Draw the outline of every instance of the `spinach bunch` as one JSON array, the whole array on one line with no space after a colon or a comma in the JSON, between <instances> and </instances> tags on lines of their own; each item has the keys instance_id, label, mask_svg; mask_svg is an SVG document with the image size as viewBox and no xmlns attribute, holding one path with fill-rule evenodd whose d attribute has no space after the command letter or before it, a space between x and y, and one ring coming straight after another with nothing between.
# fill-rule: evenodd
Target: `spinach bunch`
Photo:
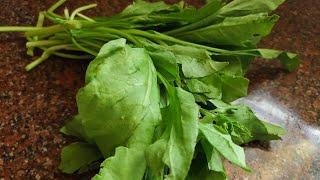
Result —
<instances>
[{"instance_id":1,"label":"spinach bunch","mask_svg":"<svg viewBox=\"0 0 320 180\"><path fill-rule=\"evenodd\" d=\"M222 0L210 0L199 10L181 3L170 5L160 2L151 3L138 0L115 16L91 18L84 15L80 12L96 6L90 5L81 7L69 14L68 8L64 10L64 17L53 12L66 1L60 0L46 12L41 12L36 27L0 27L0 31L26 31L28 54L32 55L35 47L43 50L42 56L25 67L30 70L53 55L75 59L94 59L89 65L86 74L85 85L77 94L78 114L60 131L65 134L76 137L80 140L67 146L62 150L60 169L66 173L83 172L100 167L100 172L92 179L124 179L170 179L175 180L190 179L228 179L221 158L223 157L246 171L250 171L245 162L244 149L239 145L258 140L266 141L280 139L279 135L286 134L284 129L258 119L249 107L244 104L229 104L235 100L247 95L249 81L245 76L248 67L255 56L270 59L278 58L289 71L296 69L299 62L296 54L269 49L262 49L255 47L261 38L269 34L278 16L269 14L281 4L284 0L234 0L228 3ZM44 18L48 19L56 25L43 27Z\"/></svg>"},{"instance_id":2,"label":"spinach bunch","mask_svg":"<svg viewBox=\"0 0 320 180\"><path fill-rule=\"evenodd\" d=\"M192 179L197 177L210 178L220 177L226 180L227 176L224 171L220 156L224 157L245 170L251 171L245 164L244 150L238 145L256 140L268 140L281 139L278 135L287 133L282 128L269 124L258 119L247 105L242 104L232 105L224 102L237 98L246 92L248 80L235 76L224 75L223 70L227 67L228 63L210 60L213 64L210 70L201 71L197 66L203 66L200 58L204 56L210 58L206 52L192 47L187 48L187 52L179 54L178 52L168 50L131 47L127 44L125 39L113 40L103 46L95 59L89 64L86 74L86 85L80 89L77 95L79 114L60 130L65 134L78 137L81 141L71 144L63 149L60 169L66 173L83 172L94 167L101 158L106 159L102 162L100 172L92 179ZM167 69L161 65L161 60L170 62L173 70ZM182 68L193 63L195 68L190 67ZM188 56L195 53L200 56ZM232 86L239 86L238 89ZM197 169L201 166L201 170Z\"/></svg>"}]
</instances>

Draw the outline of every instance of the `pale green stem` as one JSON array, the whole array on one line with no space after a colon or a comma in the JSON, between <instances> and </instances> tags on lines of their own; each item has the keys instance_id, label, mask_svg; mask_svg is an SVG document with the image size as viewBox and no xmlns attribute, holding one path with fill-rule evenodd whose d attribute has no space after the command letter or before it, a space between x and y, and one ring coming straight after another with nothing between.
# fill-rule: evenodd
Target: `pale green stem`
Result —
<instances>
[{"instance_id":1,"label":"pale green stem","mask_svg":"<svg viewBox=\"0 0 320 180\"><path fill-rule=\"evenodd\" d=\"M28 71L29 71L44 61L50 57L50 55L56 51L61 50L68 50L79 51L79 49L75 47L73 46L75 45L69 44L63 44L65 45L60 45L51 47L44 51L41 57L32 62L25 67L25 70Z\"/></svg>"},{"instance_id":2,"label":"pale green stem","mask_svg":"<svg viewBox=\"0 0 320 180\"><path fill-rule=\"evenodd\" d=\"M64 10L65 19L66 17L67 20L71 18L70 17L69 11L66 7Z\"/></svg>"},{"instance_id":3,"label":"pale green stem","mask_svg":"<svg viewBox=\"0 0 320 180\"><path fill-rule=\"evenodd\" d=\"M38 30L42 28L35 27L21 26L3 26L1 27L0 28L0 32L25 32L34 30Z\"/></svg>"},{"instance_id":4,"label":"pale green stem","mask_svg":"<svg viewBox=\"0 0 320 180\"><path fill-rule=\"evenodd\" d=\"M70 20L73 20L75 18L76 14L82 11L87 10L93 8L97 6L97 4L92 4L90 5L84 6L77 9L73 11L73 12L70 17Z\"/></svg>"},{"instance_id":5,"label":"pale green stem","mask_svg":"<svg viewBox=\"0 0 320 180\"><path fill-rule=\"evenodd\" d=\"M77 13L78 16L88 21L93 22L97 22L92 19L80 13Z\"/></svg>"},{"instance_id":6,"label":"pale green stem","mask_svg":"<svg viewBox=\"0 0 320 180\"><path fill-rule=\"evenodd\" d=\"M224 54L229 54L233 52L227 50L216 48L211 47L202 45L189 42L174 38L175 37L168 36L164 34L154 34L144 31L135 29L131 29L129 30L123 30L123 32L126 32L130 34L142 36L148 38L149 38L152 40L156 39L160 39L164 41L172 42L178 44L195 47L198 48L204 49L210 51L216 52Z\"/></svg>"},{"instance_id":7,"label":"pale green stem","mask_svg":"<svg viewBox=\"0 0 320 180\"><path fill-rule=\"evenodd\" d=\"M87 40L81 39L77 40L81 43L94 47L98 49L99 49L103 46L98 43L94 43Z\"/></svg>"},{"instance_id":8,"label":"pale green stem","mask_svg":"<svg viewBox=\"0 0 320 180\"><path fill-rule=\"evenodd\" d=\"M134 37L127 33L123 31L111 28L103 27L98 27L100 28L96 28L96 30L99 30L108 32L112 34L118 35L125 38L133 43L139 47L142 47L142 44L134 38Z\"/></svg>"},{"instance_id":9,"label":"pale green stem","mask_svg":"<svg viewBox=\"0 0 320 180\"><path fill-rule=\"evenodd\" d=\"M77 47L85 52L86 52L94 56L97 56L98 53L89 49L82 46L72 37L72 41L75 45Z\"/></svg>"},{"instance_id":10,"label":"pale green stem","mask_svg":"<svg viewBox=\"0 0 320 180\"><path fill-rule=\"evenodd\" d=\"M49 27L43 28L39 28L32 30L27 31L25 34L27 36L36 36L47 37L56 33L60 32L64 30L64 26L60 25L54 25Z\"/></svg>"},{"instance_id":11,"label":"pale green stem","mask_svg":"<svg viewBox=\"0 0 320 180\"><path fill-rule=\"evenodd\" d=\"M38 17L38 21L37 22L36 27L40 28L43 27L44 21L44 19L45 17L43 12L40 12ZM28 47L28 44L27 46L27 54L30 56L34 56L34 48L32 47ZM34 36L33 38L32 36L32 41L37 41L39 39L38 36Z\"/></svg>"},{"instance_id":12,"label":"pale green stem","mask_svg":"<svg viewBox=\"0 0 320 180\"><path fill-rule=\"evenodd\" d=\"M64 53L58 52L54 52L50 53L53 54L53 55L65 58L74 59L84 60L89 59L94 59L94 56L86 54L82 55L77 55ZM43 50L43 51L47 50L47 48L41 47L39 48Z\"/></svg>"},{"instance_id":13,"label":"pale green stem","mask_svg":"<svg viewBox=\"0 0 320 180\"><path fill-rule=\"evenodd\" d=\"M62 44L66 42L65 40L41 40L39 41L27 42L26 45L27 48L31 48L43 46L50 46Z\"/></svg>"},{"instance_id":14,"label":"pale green stem","mask_svg":"<svg viewBox=\"0 0 320 180\"><path fill-rule=\"evenodd\" d=\"M65 0L59 0L59 1L54 4L54 5L49 8L48 12L53 12L64 3L67 1Z\"/></svg>"}]
</instances>

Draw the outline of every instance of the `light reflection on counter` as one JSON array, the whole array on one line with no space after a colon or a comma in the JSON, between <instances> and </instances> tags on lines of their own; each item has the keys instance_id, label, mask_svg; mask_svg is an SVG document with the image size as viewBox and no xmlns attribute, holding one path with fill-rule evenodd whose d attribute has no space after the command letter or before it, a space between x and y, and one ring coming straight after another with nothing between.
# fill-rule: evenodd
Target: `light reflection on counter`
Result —
<instances>
[{"instance_id":1,"label":"light reflection on counter","mask_svg":"<svg viewBox=\"0 0 320 180\"><path fill-rule=\"evenodd\" d=\"M226 162L226 168L228 173L229 179L250 179L254 180L258 179L267 180L290 180L295 179L318 180L320 179L320 128L305 124L299 115L287 108L273 97L267 92L258 91L251 92L248 97L237 100L234 104L244 103L251 107L258 117L263 120L283 127L288 131L288 135L282 136L282 140L268 142L255 142L245 146L247 164L253 171L253 173L247 173L236 167Z\"/></svg>"}]
</instances>

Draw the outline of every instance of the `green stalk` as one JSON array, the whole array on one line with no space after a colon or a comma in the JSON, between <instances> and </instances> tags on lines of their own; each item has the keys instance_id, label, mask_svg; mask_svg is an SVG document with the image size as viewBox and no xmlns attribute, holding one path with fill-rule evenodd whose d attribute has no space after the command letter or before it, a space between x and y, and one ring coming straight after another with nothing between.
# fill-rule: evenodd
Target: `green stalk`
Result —
<instances>
[{"instance_id":1,"label":"green stalk","mask_svg":"<svg viewBox=\"0 0 320 180\"><path fill-rule=\"evenodd\" d=\"M70 17L70 20L73 20L75 18L76 14L82 11L87 10L93 8L97 6L97 4L93 4L85 6L84 6L77 9L73 11Z\"/></svg>"},{"instance_id":2,"label":"green stalk","mask_svg":"<svg viewBox=\"0 0 320 180\"><path fill-rule=\"evenodd\" d=\"M70 19L69 11L66 7L64 10L65 19L66 17L67 20Z\"/></svg>"},{"instance_id":3,"label":"green stalk","mask_svg":"<svg viewBox=\"0 0 320 180\"><path fill-rule=\"evenodd\" d=\"M85 52L94 56L97 56L98 53L94 51L89 49L82 46L72 37L72 41L76 47L77 47Z\"/></svg>"},{"instance_id":4,"label":"green stalk","mask_svg":"<svg viewBox=\"0 0 320 180\"><path fill-rule=\"evenodd\" d=\"M40 28L43 27L44 21L44 19L45 17L43 12L40 12L38 17L38 21L37 22L36 27Z\"/></svg>"},{"instance_id":5,"label":"green stalk","mask_svg":"<svg viewBox=\"0 0 320 180\"><path fill-rule=\"evenodd\" d=\"M44 16L49 20L56 24L61 24L61 19L63 18L56 18L52 16L52 13L46 12L44 12Z\"/></svg>"},{"instance_id":6,"label":"green stalk","mask_svg":"<svg viewBox=\"0 0 320 180\"><path fill-rule=\"evenodd\" d=\"M32 70L35 67L50 57L53 52L60 50L66 50L81 51L72 44L64 44L62 45L54 46L49 48L43 52L42 56L29 64L25 67L25 70L28 71Z\"/></svg>"},{"instance_id":7,"label":"green stalk","mask_svg":"<svg viewBox=\"0 0 320 180\"><path fill-rule=\"evenodd\" d=\"M53 52L52 54L56 56L58 56L64 58L72 59L87 60L94 59L94 56L88 55L76 55L63 53L57 52Z\"/></svg>"},{"instance_id":8,"label":"green stalk","mask_svg":"<svg viewBox=\"0 0 320 180\"><path fill-rule=\"evenodd\" d=\"M107 33L93 32L85 32L76 36L78 38L91 38L100 39L101 41L105 41L106 43L105 39L101 39L104 38L108 38L110 40L117 39L121 37L121 36L111 34Z\"/></svg>"},{"instance_id":9,"label":"green stalk","mask_svg":"<svg viewBox=\"0 0 320 180\"><path fill-rule=\"evenodd\" d=\"M93 22L97 22L92 19L84 15L79 12L80 13L77 13L78 16L88 21Z\"/></svg>"},{"instance_id":10,"label":"green stalk","mask_svg":"<svg viewBox=\"0 0 320 180\"><path fill-rule=\"evenodd\" d=\"M210 51L211 51L224 54L232 54L232 52L227 50L216 48L211 47L203 45L193 43L189 42L174 38L175 37L168 36L164 34L159 33L155 34L150 33L145 31L135 29L132 29L128 30L122 30L130 34L137 35L152 39L161 39L161 40L170 42L183 45L190 46L203 49Z\"/></svg>"},{"instance_id":11,"label":"green stalk","mask_svg":"<svg viewBox=\"0 0 320 180\"><path fill-rule=\"evenodd\" d=\"M24 32L29 31L42 29L37 27L20 26L1 26L0 28L0 32Z\"/></svg>"},{"instance_id":12,"label":"green stalk","mask_svg":"<svg viewBox=\"0 0 320 180\"><path fill-rule=\"evenodd\" d=\"M42 28L39 29L39 28L32 30L27 31L25 34L27 36L41 36L43 38L47 37L59 32L64 31L64 26L60 25L53 25L53 26Z\"/></svg>"},{"instance_id":13,"label":"green stalk","mask_svg":"<svg viewBox=\"0 0 320 180\"><path fill-rule=\"evenodd\" d=\"M91 42L91 39L90 41L88 40L80 39L78 40L81 44L82 43L86 45L91 46L98 49L102 49L100 48L104 45L97 42Z\"/></svg>"},{"instance_id":14,"label":"green stalk","mask_svg":"<svg viewBox=\"0 0 320 180\"><path fill-rule=\"evenodd\" d=\"M66 2L66 0L60 0L57 2L52 6L48 9L47 13L51 16L55 18L60 18L62 19L63 17L59 15L58 15L55 13L54 12L56 9Z\"/></svg>"},{"instance_id":15,"label":"green stalk","mask_svg":"<svg viewBox=\"0 0 320 180\"><path fill-rule=\"evenodd\" d=\"M57 2L48 9L48 12L53 12L59 7L67 1L65 0L60 0Z\"/></svg>"},{"instance_id":16,"label":"green stalk","mask_svg":"<svg viewBox=\"0 0 320 180\"><path fill-rule=\"evenodd\" d=\"M216 20L218 11L220 9L218 5L217 8L215 12L212 12L212 14L199 21L186 25L182 27L165 32L164 33L164 34L169 35L179 34L180 33L187 32L195 30L206 27L207 26L212 25L215 20Z\"/></svg>"},{"instance_id":17,"label":"green stalk","mask_svg":"<svg viewBox=\"0 0 320 180\"><path fill-rule=\"evenodd\" d=\"M47 38L50 40L63 40L71 38L70 37L70 35L65 32L59 32L61 33L57 33L52 36L53 37Z\"/></svg>"},{"instance_id":18,"label":"green stalk","mask_svg":"<svg viewBox=\"0 0 320 180\"><path fill-rule=\"evenodd\" d=\"M41 40L39 41L27 42L26 45L27 48L30 48L44 46L50 46L62 44L66 43L66 41L64 40Z\"/></svg>"},{"instance_id":19,"label":"green stalk","mask_svg":"<svg viewBox=\"0 0 320 180\"><path fill-rule=\"evenodd\" d=\"M65 18L64 17L56 14L52 12L48 12L50 11L46 12L46 14L53 18L61 19Z\"/></svg>"},{"instance_id":20,"label":"green stalk","mask_svg":"<svg viewBox=\"0 0 320 180\"><path fill-rule=\"evenodd\" d=\"M36 27L41 28L43 27L45 17L43 12L40 12L38 18L37 24ZM34 48L32 47L28 47L28 44L27 46L27 54L30 56L34 56ZM34 36L32 39L32 41L37 41L39 39L38 36Z\"/></svg>"},{"instance_id":21,"label":"green stalk","mask_svg":"<svg viewBox=\"0 0 320 180\"><path fill-rule=\"evenodd\" d=\"M53 52L50 54L64 58L73 59L85 60L90 59L94 59L94 56L88 55L87 54L81 55L77 55L64 53L58 52ZM39 48L42 49L44 51L45 51L49 48L45 48L41 47Z\"/></svg>"},{"instance_id":22,"label":"green stalk","mask_svg":"<svg viewBox=\"0 0 320 180\"><path fill-rule=\"evenodd\" d=\"M99 27L94 29L95 30L107 32L111 34L115 34L125 38L133 43L137 46L139 47L143 47L143 45L132 36L128 33L127 33L124 31L119 30L111 28L103 27Z\"/></svg>"}]
</instances>

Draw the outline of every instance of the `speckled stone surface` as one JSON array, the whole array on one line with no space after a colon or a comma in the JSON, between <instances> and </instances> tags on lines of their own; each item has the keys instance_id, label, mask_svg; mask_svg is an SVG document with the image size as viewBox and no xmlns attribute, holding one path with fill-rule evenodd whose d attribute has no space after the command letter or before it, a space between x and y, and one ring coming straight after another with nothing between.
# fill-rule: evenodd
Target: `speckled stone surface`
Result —
<instances>
[{"instance_id":1,"label":"speckled stone surface","mask_svg":"<svg viewBox=\"0 0 320 180\"><path fill-rule=\"evenodd\" d=\"M302 63L296 72L290 73L283 70L277 62L261 60L254 62L248 75L251 82L249 96L238 101L246 103L254 109L259 117L287 128L289 134L283 137L283 141L274 141L270 143L253 143L245 146L248 165L254 172L249 174L238 169L226 162L229 179L269 179L286 180L297 179L315 180L320 178L320 39L320 1L314 0L288 0L275 12L282 17L270 36L264 39L260 46L298 52L301 56ZM26 55L25 41L22 35L18 33L0 33L0 180L17 179L89 179L92 174L88 174L81 178L76 175L65 175L58 170L60 149L73 140L62 135L59 130L77 111L75 100L76 92L83 84L87 62L52 58L29 73L24 71L24 66L33 59ZM31 25L35 24L38 12L47 9L56 0L0 0L0 26L9 25ZM130 0L100 0L98 10L88 12L90 14L111 15L119 11L128 4ZM75 7L85 4L85 0L69 2L68 7Z\"/></svg>"}]
</instances>

